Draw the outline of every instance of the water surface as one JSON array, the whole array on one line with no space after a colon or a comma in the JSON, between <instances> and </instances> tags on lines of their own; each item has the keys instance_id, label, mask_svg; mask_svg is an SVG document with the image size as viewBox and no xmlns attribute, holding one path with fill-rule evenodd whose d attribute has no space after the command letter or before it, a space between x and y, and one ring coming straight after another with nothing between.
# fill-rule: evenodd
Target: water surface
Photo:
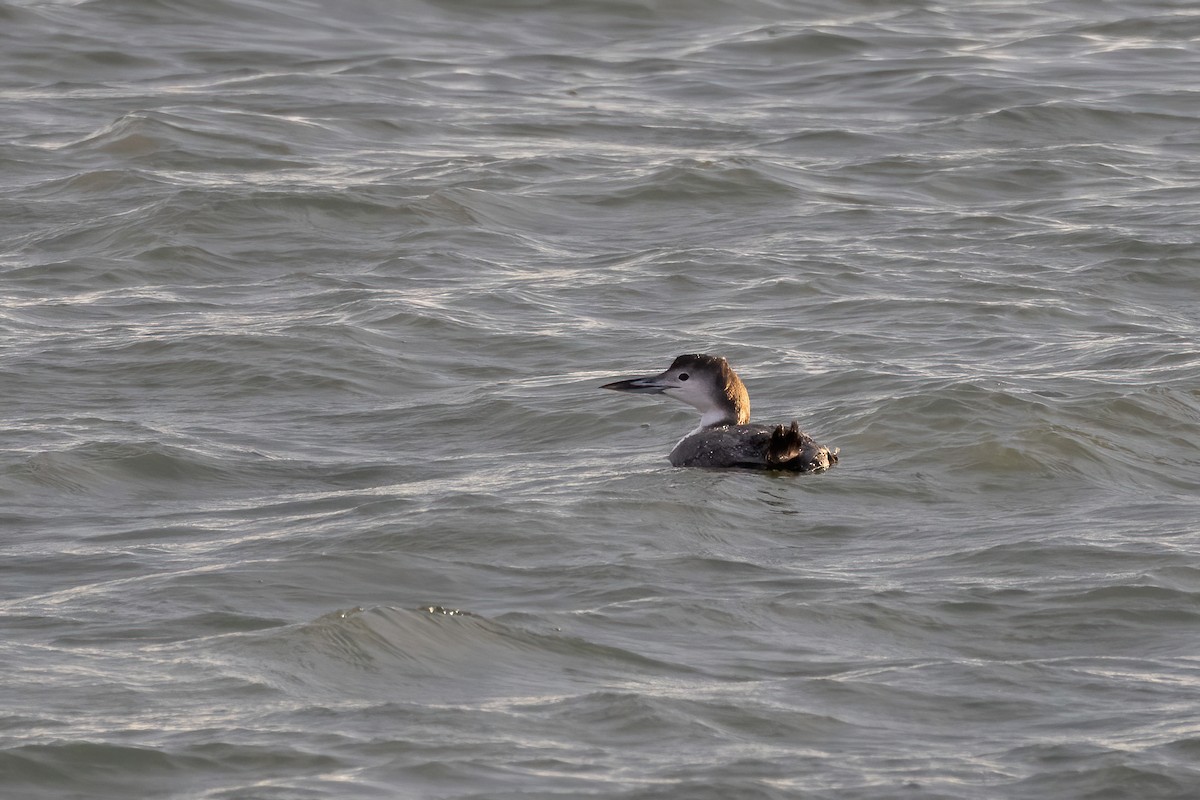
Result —
<instances>
[{"instance_id":1,"label":"water surface","mask_svg":"<svg viewBox=\"0 0 1200 800\"><path fill-rule=\"evenodd\" d=\"M0 452L0 767L8 793L25 798L533 798L1193 798L1200 790L1200 456L1198 267L1200 15L1186 2L570 2L215 2L144 0L0 3L0 379L6 428ZM606 380L658 371L685 351L725 354L748 384L757 421L792 420L843 453L839 467L815 477L671 469L665 454L695 422L688 407L597 390Z\"/></svg>"}]
</instances>

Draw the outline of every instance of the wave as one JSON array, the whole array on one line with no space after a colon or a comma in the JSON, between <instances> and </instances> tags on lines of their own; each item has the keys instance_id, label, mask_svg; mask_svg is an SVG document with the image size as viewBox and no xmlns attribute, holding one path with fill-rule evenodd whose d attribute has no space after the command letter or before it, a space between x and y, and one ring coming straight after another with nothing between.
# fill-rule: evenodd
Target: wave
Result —
<instances>
[{"instance_id":1,"label":"wave","mask_svg":"<svg viewBox=\"0 0 1200 800\"><path fill-rule=\"evenodd\" d=\"M696 674L688 667L656 660L618 647L598 644L550 630L534 630L452 608L433 605L412 609L377 607L333 612L311 622L272 631L241 635L222 644L224 656L249 664L289 691L301 690L308 699L324 694L367 696L378 702L410 700L413 686L422 686L423 702L477 701L492 696L554 695L597 680L613 679L633 671L652 681L655 676L687 677Z\"/></svg>"}]
</instances>

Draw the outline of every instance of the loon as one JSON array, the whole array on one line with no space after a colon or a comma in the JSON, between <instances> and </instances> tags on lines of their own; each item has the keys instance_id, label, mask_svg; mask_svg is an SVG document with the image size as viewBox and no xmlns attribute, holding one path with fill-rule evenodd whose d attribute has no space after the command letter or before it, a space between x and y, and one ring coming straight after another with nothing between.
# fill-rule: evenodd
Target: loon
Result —
<instances>
[{"instance_id":1,"label":"loon","mask_svg":"<svg viewBox=\"0 0 1200 800\"><path fill-rule=\"evenodd\" d=\"M742 381L724 358L703 354L678 355L667 370L658 375L628 379L605 384L599 388L634 393L665 394L697 408L701 413L700 426L680 440L668 457L675 467L743 468L805 472L820 472L837 463L839 450L818 444L793 421L789 427L749 424L750 408L748 393Z\"/></svg>"}]
</instances>

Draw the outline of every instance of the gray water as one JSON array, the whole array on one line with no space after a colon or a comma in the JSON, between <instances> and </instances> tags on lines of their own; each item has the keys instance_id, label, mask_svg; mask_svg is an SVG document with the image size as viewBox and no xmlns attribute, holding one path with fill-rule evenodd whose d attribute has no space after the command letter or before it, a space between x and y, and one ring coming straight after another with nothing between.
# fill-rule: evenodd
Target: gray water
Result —
<instances>
[{"instance_id":1,"label":"gray water","mask_svg":"<svg viewBox=\"0 0 1200 800\"><path fill-rule=\"evenodd\" d=\"M1200 788L1200 16L1193 3L702 0L346 2L118 0L0 3L0 794L7 798L1197 798ZM656 372L687 351L726 355L749 385L756 421L792 420L843 454L836 469L813 476L671 469L665 456L696 416L677 402L598 391L605 381Z\"/></svg>"}]
</instances>

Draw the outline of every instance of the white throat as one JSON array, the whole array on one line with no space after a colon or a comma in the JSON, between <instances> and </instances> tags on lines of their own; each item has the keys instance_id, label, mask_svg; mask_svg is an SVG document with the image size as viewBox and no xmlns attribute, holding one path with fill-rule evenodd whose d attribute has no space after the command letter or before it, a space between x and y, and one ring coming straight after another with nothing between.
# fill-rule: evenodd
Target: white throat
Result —
<instances>
[{"instance_id":1,"label":"white throat","mask_svg":"<svg viewBox=\"0 0 1200 800\"><path fill-rule=\"evenodd\" d=\"M729 418L729 412L725 410L717 408L711 408L703 413L696 431L712 426L720 424L732 424Z\"/></svg>"}]
</instances>

